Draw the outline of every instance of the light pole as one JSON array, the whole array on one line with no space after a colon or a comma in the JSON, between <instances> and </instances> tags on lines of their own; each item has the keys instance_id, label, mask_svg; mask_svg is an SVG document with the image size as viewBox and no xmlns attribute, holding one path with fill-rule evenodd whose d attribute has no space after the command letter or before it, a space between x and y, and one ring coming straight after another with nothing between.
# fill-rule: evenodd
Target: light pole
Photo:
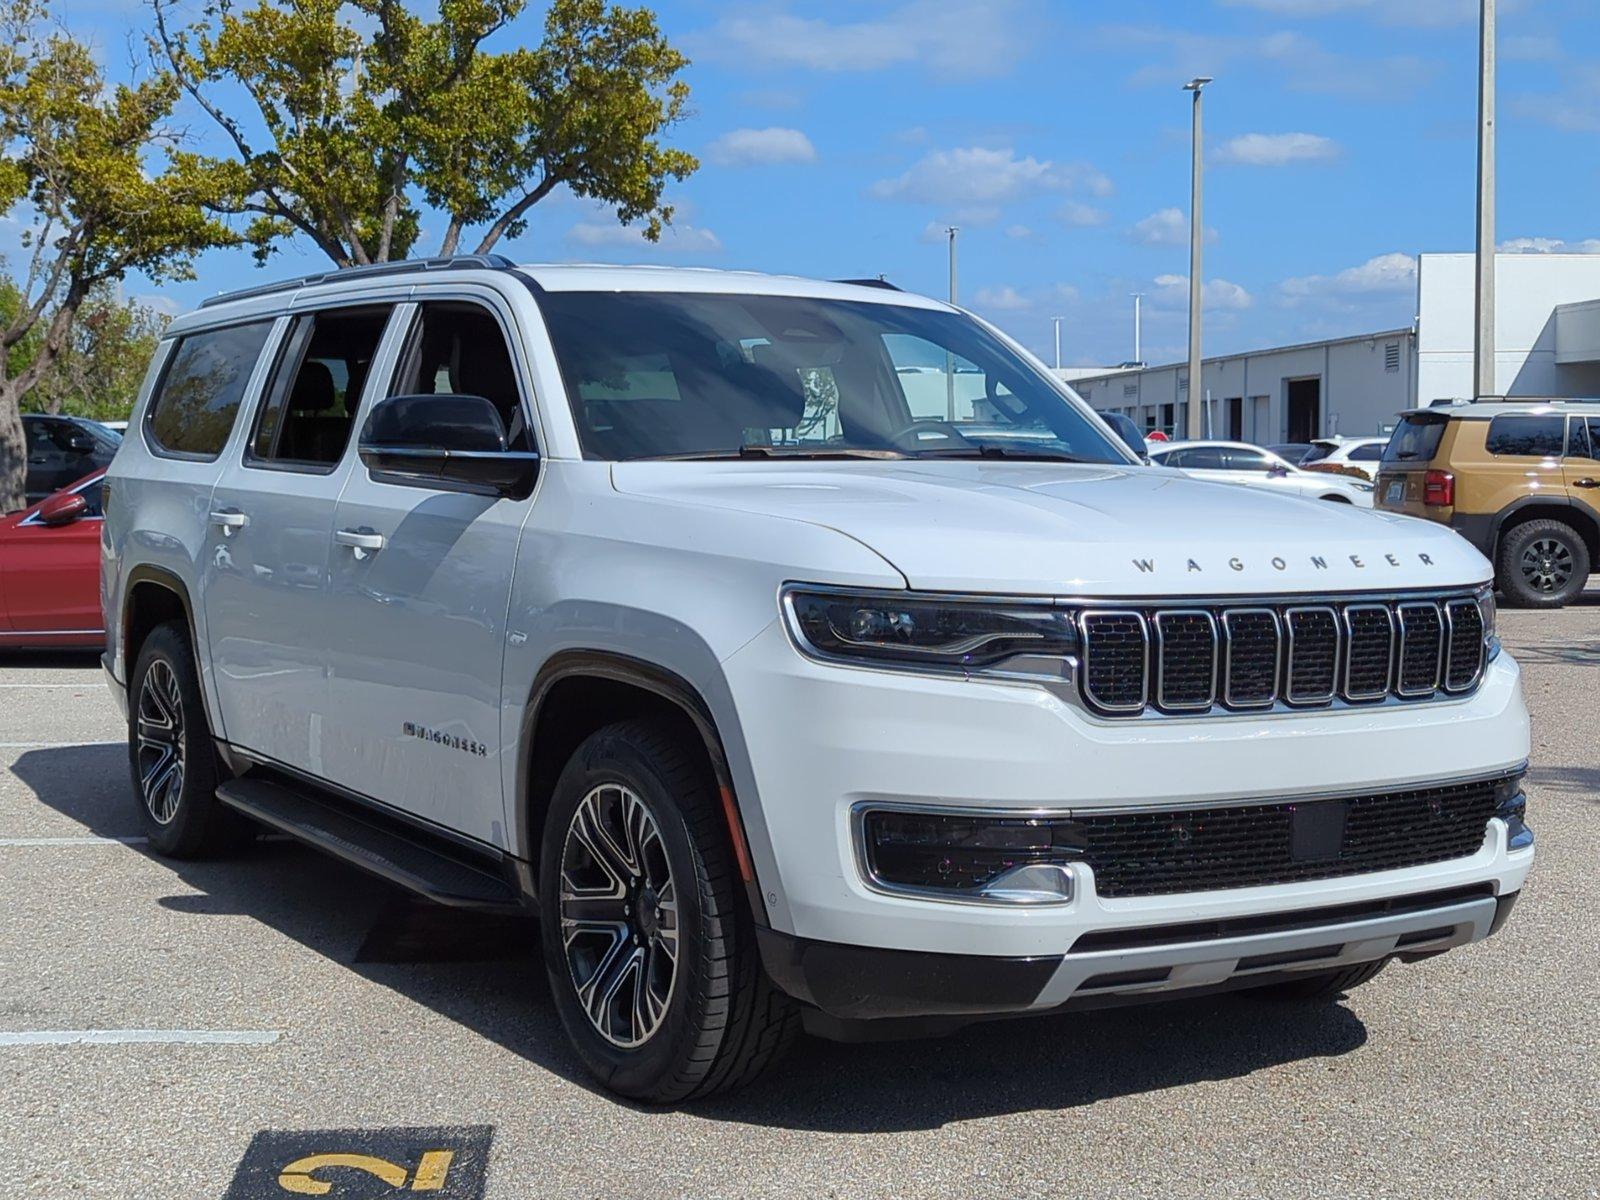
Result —
<instances>
[{"instance_id":1,"label":"light pole","mask_svg":"<svg viewBox=\"0 0 1600 1200\"><path fill-rule=\"evenodd\" d=\"M1142 365L1141 340L1141 304L1144 293L1133 293L1131 297L1135 300L1134 309L1133 340L1133 363Z\"/></svg>"},{"instance_id":2,"label":"light pole","mask_svg":"<svg viewBox=\"0 0 1600 1200\"><path fill-rule=\"evenodd\" d=\"M952 226L946 228L948 239L949 290L949 302L953 307L957 302L957 237L960 227ZM947 350L946 359L947 421L953 423L956 419L953 354Z\"/></svg>"},{"instance_id":3,"label":"light pole","mask_svg":"<svg viewBox=\"0 0 1600 1200\"><path fill-rule=\"evenodd\" d=\"M1187 437L1197 440L1203 436L1203 417L1200 398L1203 393L1201 340L1202 318L1203 169L1202 90L1213 80L1209 77L1196 77L1184 85L1184 90L1192 92L1192 163L1189 327L1188 366L1188 400L1185 406Z\"/></svg>"},{"instance_id":4,"label":"light pole","mask_svg":"<svg viewBox=\"0 0 1600 1200\"><path fill-rule=\"evenodd\" d=\"M1059 371L1062 365L1061 358L1061 325L1063 318L1059 316L1051 317L1054 328L1054 368Z\"/></svg>"},{"instance_id":5,"label":"light pole","mask_svg":"<svg viewBox=\"0 0 1600 1200\"><path fill-rule=\"evenodd\" d=\"M1496 142L1495 119L1496 89L1496 0L1481 0L1476 275L1474 360L1474 397L1480 399L1498 394L1496 374L1495 286L1496 282Z\"/></svg>"}]
</instances>

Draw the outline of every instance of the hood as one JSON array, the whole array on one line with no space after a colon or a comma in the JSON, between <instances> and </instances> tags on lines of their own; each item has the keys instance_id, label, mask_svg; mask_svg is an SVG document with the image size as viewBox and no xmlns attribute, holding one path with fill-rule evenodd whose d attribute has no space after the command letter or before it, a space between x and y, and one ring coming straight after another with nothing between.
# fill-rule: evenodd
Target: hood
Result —
<instances>
[{"instance_id":1,"label":"hood","mask_svg":"<svg viewBox=\"0 0 1600 1200\"><path fill-rule=\"evenodd\" d=\"M621 493L802 521L837 530L878 552L916 589L1056 595L1127 596L1349 591L1465 585L1489 579L1489 563L1458 534L1433 522L1195 478L1161 468L910 460L831 463L735 462L619 463L613 467L613 484Z\"/></svg>"}]
</instances>

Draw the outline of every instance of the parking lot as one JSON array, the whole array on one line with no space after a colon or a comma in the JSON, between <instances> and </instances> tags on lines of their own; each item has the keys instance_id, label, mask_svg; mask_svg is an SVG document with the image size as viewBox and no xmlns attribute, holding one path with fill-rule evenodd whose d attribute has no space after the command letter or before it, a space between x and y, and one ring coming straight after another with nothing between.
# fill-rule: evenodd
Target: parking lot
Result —
<instances>
[{"instance_id":1,"label":"parking lot","mask_svg":"<svg viewBox=\"0 0 1600 1200\"><path fill-rule=\"evenodd\" d=\"M225 863L181 864L154 859L138 841L119 718L92 658L10 657L0 666L0 1192L8 1196L221 1197L258 1131L490 1125L489 1197L866 1196L1600 1196L1600 1023L1600 893L1593 884L1600 802L1600 590L1592 583L1584 604L1557 613L1503 613L1504 640L1521 660L1535 724L1530 816L1539 836L1540 862L1505 934L1425 964L1395 967L1333 1007L1280 1006L1238 997L980 1026L943 1041L848 1047L809 1041L773 1076L749 1091L676 1111L634 1109L594 1090L567 1049L524 927L425 907L360 874L278 839ZM40 1030L82 1034L69 1044L40 1044ZM360 1195L400 1194L378 1182Z\"/></svg>"}]
</instances>

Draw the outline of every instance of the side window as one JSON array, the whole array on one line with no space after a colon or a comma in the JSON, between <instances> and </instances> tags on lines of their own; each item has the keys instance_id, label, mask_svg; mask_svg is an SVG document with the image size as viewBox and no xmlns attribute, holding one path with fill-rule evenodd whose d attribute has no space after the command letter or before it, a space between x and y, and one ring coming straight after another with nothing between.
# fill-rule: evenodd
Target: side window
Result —
<instances>
[{"instance_id":1,"label":"side window","mask_svg":"<svg viewBox=\"0 0 1600 1200\"><path fill-rule=\"evenodd\" d=\"M88 507L83 516L90 518L103 516L102 498L103 492L103 478L79 490L77 494L82 495Z\"/></svg>"},{"instance_id":2,"label":"side window","mask_svg":"<svg viewBox=\"0 0 1600 1200\"><path fill-rule=\"evenodd\" d=\"M1594 440L1594 434L1600 422L1593 418L1574 417L1569 420L1566 454L1570 458L1594 459L1596 455L1596 444Z\"/></svg>"},{"instance_id":3,"label":"side window","mask_svg":"<svg viewBox=\"0 0 1600 1200\"><path fill-rule=\"evenodd\" d=\"M191 334L180 339L172 353L146 418L149 436L157 449L174 456L211 460L219 455L233 427L248 381L273 324L269 320Z\"/></svg>"},{"instance_id":4,"label":"side window","mask_svg":"<svg viewBox=\"0 0 1600 1200\"><path fill-rule=\"evenodd\" d=\"M1176 450L1156 457L1161 465L1177 468L1182 468L1194 465L1190 461L1193 450Z\"/></svg>"},{"instance_id":5,"label":"side window","mask_svg":"<svg viewBox=\"0 0 1600 1200\"><path fill-rule=\"evenodd\" d=\"M1381 443L1371 443L1356 447L1348 456L1350 461L1370 462L1381 460L1385 446Z\"/></svg>"},{"instance_id":6,"label":"side window","mask_svg":"<svg viewBox=\"0 0 1600 1200\"><path fill-rule=\"evenodd\" d=\"M411 341L388 395L451 394L479 395L490 400L500 412L507 433L508 449L532 450L531 436L525 417L513 359L503 331L493 313L477 304L454 302L423 302ZM631 381L618 381L625 392L631 389Z\"/></svg>"},{"instance_id":7,"label":"side window","mask_svg":"<svg viewBox=\"0 0 1600 1200\"><path fill-rule=\"evenodd\" d=\"M1497 455L1532 457L1559 457L1565 449L1566 418L1560 415L1542 416L1497 416L1491 421L1486 441L1487 452Z\"/></svg>"},{"instance_id":8,"label":"side window","mask_svg":"<svg viewBox=\"0 0 1600 1200\"><path fill-rule=\"evenodd\" d=\"M1215 447L1196 447L1185 452L1185 466L1191 469L1227 469L1223 450Z\"/></svg>"},{"instance_id":9,"label":"side window","mask_svg":"<svg viewBox=\"0 0 1600 1200\"><path fill-rule=\"evenodd\" d=\"M329 467L339 462L349 441L364 383L389 316L389 307L329 311L300 317L289 335L253 437L249 456L253 462L314 468Z\"/></svg>"},{"instance_id":10,"label":"side window","mask_svg":"<svg viewBox=\"0 0 1600 1200\"><path fill-rule=\"evenodd\" d=\"M1587 442L1587 447L1586 457L1593 459L1600 460L1600 417L1588 417L1586 421L1587 430L1586 434Z\"/></svg>"},{"instance_id":11,"label":"side window","mask_svg":"<svg viewBox=\"0 0 1600 1200\"><path fill-rule=\"evenodd\" d=\"M1266 455L1258 451L1230 448L1223 451L1225 469L1237 471L1252 471L1265 472L1271 468L1272 462Z\"/></svg>"}]
</instances>

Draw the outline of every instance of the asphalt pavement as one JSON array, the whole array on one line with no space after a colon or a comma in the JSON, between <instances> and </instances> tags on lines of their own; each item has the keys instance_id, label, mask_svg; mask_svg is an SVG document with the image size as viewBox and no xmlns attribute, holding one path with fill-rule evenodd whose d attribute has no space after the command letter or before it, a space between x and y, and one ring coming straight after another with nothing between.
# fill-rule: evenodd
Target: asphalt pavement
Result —
<instances>
[{"instance_id":1,"label":"asphalt pavement","mask_svg":"<svg viewBox=\"0 0 1600 1200\"><path fill-rule=\"evenodd\" d=\"M641 1110L594 1089L566 1047L526 927L426 907L369 878L282 840L263 842L233 861L193 864L158 860L138 840L119 717L91 658L0 656L0 1197L206 1198L309 1194L334 1179L332 1196L647 1197L1274 1197L1600 1197L1600 889L1595 885L1600 804L1600 591L1592 584L1585 603L1559 613L1503 613L1504 640L1522 662L1535 728L1530 811L1540 858L1508 929L1494 939L1421 964L1394 967L1335 1005L1283 1005L1236 997L984 1025L943 1040L859 1046L808 1041L772 1076L743 1093L674 1110ZM333 1168L318 1153L366 1153Z\"/></svg>"}]
</instances>

